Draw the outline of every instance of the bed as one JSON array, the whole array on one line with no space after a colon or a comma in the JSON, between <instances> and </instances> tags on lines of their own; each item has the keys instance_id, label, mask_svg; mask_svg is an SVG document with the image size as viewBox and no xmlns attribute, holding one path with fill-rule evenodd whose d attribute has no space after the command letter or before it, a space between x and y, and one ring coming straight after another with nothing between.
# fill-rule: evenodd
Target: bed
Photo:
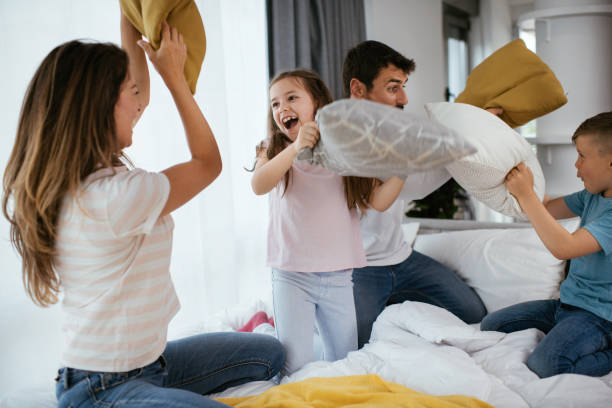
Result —
<instances>
[{"instance_id":1,"label":"bed","mask_svg":"<svg viewBox=\"0 0 612 408\"><path fill-rule=\"evenodd\" d=\"M463 394L475 397L499 408L546 407L610 407L612 399L612 374L599 378L570 374L541 379L527 368L525 360L544 334L535 329L508 334L480 331L477 325L467 325L446 310L419 302L407 302L387 307L374 324L371 340L361 350L349 353L347 358L332 363L320 361L311 363L281 382L286 383L316 377L329 377L373 373L388 381L398 383L418 391L435 395ZM404 226L406 238L414 243L416 249L433 257L453 268L476 289L489 309L496 309L524 300L558 296L558 287L565 275L566 264L549 255L528 223L494 223L454 220L408 219ZM254 394L269 388L271 384L250 383L221 393L219 397ZM563 222L565 229L574 230L578 225L578 218Z\"/></svg>"},{"instance_id":2,"label":"bed","mask_svg":"<svg viewBox=\"0 0 612 408\"><path fill-rule=\"evenodd\" d=\"M282 384L318 377L335 377L366 374L376 374L385 380L431 395L445 395L458 394L472 396L499 408L546 407L609 407L612 400L612 373L600 378L569 374L540 379L526 367L525 360L544 334L535 329L508 334L480 331L477 325L467 325L446 310L419 302L406 302L387 307L374 324L371 340L360 350L352 352L344 359L334 362L315 361L282 380ZM435 258L456 270L479 294L490 311L524 300L558 296L558 287L565 274L565 264L551 256L541 244L529 224L521 223L510 224L447 220L408 219L403 230L416 249ZM272 315L269 299L262 299L224 311L195 326L184 329L181 335L212 331L232 331L242 326L258 311ZM56 407L53 389L14 392L0 400L0 408ZM276 385L271 381L248 383L214 395L219 398L254 395L265 391ZM256 327L254 331L274 335L273 327L265 323ZM578 226L577 218L562 224L570 231Z\"/></svg>"}]
</instances>

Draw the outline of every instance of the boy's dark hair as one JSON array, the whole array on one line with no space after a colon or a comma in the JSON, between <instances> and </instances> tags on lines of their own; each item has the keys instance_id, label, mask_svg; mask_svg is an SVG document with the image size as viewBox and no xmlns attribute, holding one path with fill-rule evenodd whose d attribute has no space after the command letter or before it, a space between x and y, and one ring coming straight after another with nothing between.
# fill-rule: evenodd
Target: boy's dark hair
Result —
<instances>
[{"instance_id":1,"label":"boy's dark hair","mask_svg":"<svg viewBox=\"0 0 612 408\"><path fill-rule=\"evenodd\" d=\"M574 144L577 138L582 135L588 134L594 137L594 139L599 146L600 153L605 154L612 154L612 111L608 112L604 112L587 119L578 126L571 139Z\"/></svg>"},{"instance_id":2,"label":"boy's dark hair","mask_svg":"<svg viewBox=\"0 0 612 408\"><path fill-rule=\"evenodd\" d=\"M416 66L414 60L405 57L390 47L378 41L369 40L360 43L349 50L346 55L343 65L342 74L344 97L350 97L350 83L351 79L355 78L365 84L367 89L371 90L374 80L382 68L392 65L402 70L407 74L413 72Z\"/></svg>"}]
</instances>

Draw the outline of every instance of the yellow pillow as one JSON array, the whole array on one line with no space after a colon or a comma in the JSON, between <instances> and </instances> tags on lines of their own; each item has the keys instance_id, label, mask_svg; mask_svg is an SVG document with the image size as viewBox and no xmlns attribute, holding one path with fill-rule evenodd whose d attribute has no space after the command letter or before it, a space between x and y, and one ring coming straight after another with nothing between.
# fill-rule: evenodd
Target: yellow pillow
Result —
<instances>
[{"instance_id":1,"label":"yellow pillow","mask_svg":"<svg viewBox=\"0 0 612 408\"><path fill-rule=\"evenodd\" d=\"M148 39L154 49L158 49L161 41L161 31L162 23L165 19L169 25L176 27L183 36L187 49L187 59L185 65L185 76L192 93L195 94L196 86L206 49L206 38L202 20L194 0L120 0L122 12L140 33Z\"/></svg>"},{"instance_id":2,"label":"yellow pillow","mask_svg":"<svg viewBox=\"0 0 612 408\"><path fill-rule=\"evenodd\" d=\"M496 51L474 68L468 77L465 89L457 98L455 102L467 103L484 109L496 107L501 107L504 111L500 117L511 127L521 126L531 120L553 111L566 103L567 99L561 85L552 70L534 53L527 49L523 41L518 39L507 44Z\"/></svg>"}]
</instances>

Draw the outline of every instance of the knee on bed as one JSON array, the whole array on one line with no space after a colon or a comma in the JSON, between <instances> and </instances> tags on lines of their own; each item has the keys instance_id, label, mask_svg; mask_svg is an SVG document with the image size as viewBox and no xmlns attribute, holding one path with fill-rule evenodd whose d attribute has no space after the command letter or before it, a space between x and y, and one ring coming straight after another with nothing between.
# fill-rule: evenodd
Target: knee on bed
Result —
<instances>
[{"instance_id":1,"label":"knee on bed","mask_svg":"<svg viewBox=\"0 0 612 408\"><path fill-rule=\"evenodd\" d=\"M528 368L535 373L541 378L547 378L559 374L572 372L573 365L571 361L563 356L551 354L551 350L539 350L537 347L528 358L527 363Z\"/></svg>"},{"instance_id":2,"label":"knee on bed","mask_svg":"<svg viewBox=\"0 0 612 408\"><path fill-rule=\"evenodd\" d=\"M458 316L468 324L472 324L476 323L481 322L482 319L486 317L487 313L486 307L478 297L470 305L470 307L465 310L462 316Z\"/></svg>"},{"instance_id":3,"label":"knee on bed","mask_svg":"<svg viewBox=\"0 0 612 408\"><path fill-rule=\"evenodd\" d=\"M480 326L480 330L483 331L501 331L500 329L502 325L503 322L496 318L496 313L485 315L481 322Z\"/></svg>"},{"instance_id":4,"label":"knee on bed","mask_svg":"<svg viewBox=\"0 0 612 408\"><path fill-rule=\"evenodd\" d=\"M268 350L271 365L269 369L268 379L274 377L282 368L285 362L286 357L286 353L284 348L280 342L275 338L270 336L270 339L266 339L269 341L269 352Z\"/></svg>"}]
</instances>

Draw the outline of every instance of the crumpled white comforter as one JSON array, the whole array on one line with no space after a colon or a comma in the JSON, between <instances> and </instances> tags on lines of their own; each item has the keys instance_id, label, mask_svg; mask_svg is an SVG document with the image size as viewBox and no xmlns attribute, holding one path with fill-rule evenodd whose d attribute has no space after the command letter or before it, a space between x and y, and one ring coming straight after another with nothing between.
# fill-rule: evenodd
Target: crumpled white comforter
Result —
<instances>
[{"instance_id":1,"label":"crumpled white comforter","mask_svg":"<svg viewBox=\"0 0 612 408\"><path fill-rule=\"evenodd\" d=\"M283 379L282 383L291 382L313 377L326 377L372 373L376 373L386 380L401 384L421 392L437 395L460 394L469 395L485 401L499 408L542 407L571 407L612 407L612 374L599 378L571 374L567 374L541 379L527 368L524 361L544 334L535 329L508 334L493 332L481 332L477 325L468 325L444 309L418 302L406 302L387 307L375 322L370 343L360 350L351 353L344 359L332 363L320 361L311 363L292 375ZM258 393L270 387L270 382L248 384L224 391L220 396L240 396Z\"/></svg>"},{"instance_id":2,"label":"crumpled white comforter","mask_svg":"<svg viewBox=\"0 0 612 408\"><path fill-rule=\"evenodd\" d=\"M324 377L376 373L384 379L433 395L463 394L478 398L498 408L520 408L527 407L550 408L574 407L579 408L609 408L612 404L612 374L599 378L567 374L541 379L527 368L524 361L544 334L535 329L508 334L480 331L477 325L468 325L444 309L418 302L406 302L387 307L375 322L370 342L360 350L352 352L344 359L334 362L317 361L307 365L281 382L292 382L314 377ZM249 307L222 313L204 324L175 334L179 337L204 331L231 331L244 324L253 313L259 310L272 311L263 301ZM0 400L0 408L54 407L56 403L52 390L33 390L27 396L20 392ZM272 381L259 381L231 388L212 397L235 397L258 394L275 385ZM261 325L257 331L273 334L270 325Z\"/></svg>"}]
</instances>

